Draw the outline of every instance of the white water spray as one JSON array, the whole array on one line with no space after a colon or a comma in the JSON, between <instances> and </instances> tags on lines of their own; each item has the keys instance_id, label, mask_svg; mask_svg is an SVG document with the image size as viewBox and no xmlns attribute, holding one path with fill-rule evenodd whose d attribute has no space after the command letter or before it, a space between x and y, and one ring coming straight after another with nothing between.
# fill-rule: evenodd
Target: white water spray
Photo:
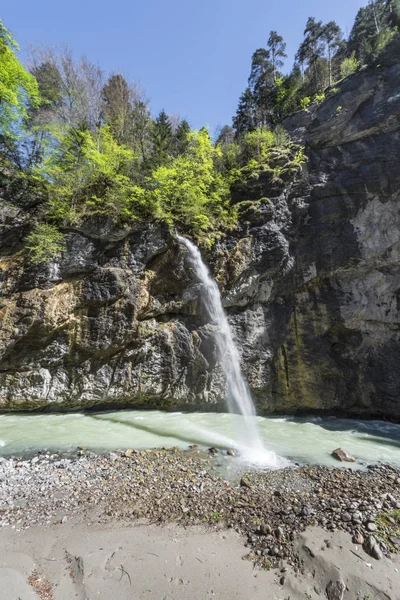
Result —
<instances>
[{"instance_id":1,"label":"white water spray","mask_svg":"<svg viewBox=\"0 0 400 600\"><path fill-rule=\"evenodd\" d=\"M239 352L235 344L230 326L222 304L221 294L215 280L211 277L207 267L203 261L199 249L187 239L178 234L177 239L188 249L190 261L202 286L202 296L206 310L215 328L214 334L220 363L226 379L228 407L230 412L240 414L243 418L243 425L239 434L238 446L247 461L253 463L262 464L266 466L278 466L278 457L272 452L265 449L258 432L255 407L247 384L241 372Z\"/></svg>"}]
</instances>

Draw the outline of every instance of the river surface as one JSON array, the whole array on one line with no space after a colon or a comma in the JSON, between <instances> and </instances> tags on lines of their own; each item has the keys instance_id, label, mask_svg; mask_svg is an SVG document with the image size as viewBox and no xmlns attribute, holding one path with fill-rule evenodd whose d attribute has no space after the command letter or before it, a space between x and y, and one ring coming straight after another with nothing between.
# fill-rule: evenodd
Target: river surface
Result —
<instances>
[{"instance_id":1,"label":"river surface","mask_svg":"<svg viewBox=\"0 0 400 600\"><path fill-rule=\"evenodd\" d=\"M23 454L46 449L56 451L73 451L79 446L98 451L108 451L131 448L140 449L177 446L185 449L191 444L197 444L201 447L233 448L237 446L234 439L242 418L238 415L206 413L165 413L158 411L119 411L115 412L59 414L0 415L0 454L4 456L12 454ZM331 418L273 418L253 417L266 448L277 455L277 463L269 465L278 467L285 464L284 458L294 462L341 466L331 455L332 450L341 446L360 460L356 466L362 468L368 463L382 462L400 467L400 426L380 421L366 421Z\"/></svg>"}]
</instances>

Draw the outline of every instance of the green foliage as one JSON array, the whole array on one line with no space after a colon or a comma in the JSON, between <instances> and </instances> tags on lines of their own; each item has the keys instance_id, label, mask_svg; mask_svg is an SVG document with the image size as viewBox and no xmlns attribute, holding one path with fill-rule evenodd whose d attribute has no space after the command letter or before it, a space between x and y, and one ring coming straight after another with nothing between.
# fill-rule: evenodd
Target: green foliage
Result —
<instances>
[{"instance_id":1,"label":"green foliage","mask_svg":"<svg viewBox=\"0 0 400 600\"><path fill-rule=\"evenodd\" d=\"M110 214L114 218L137 218L143 211L142 198L138 199L137 190L127 175L128 171L135 159L133 152L120 144L113 138L109 126L103 126L97 134L92 134L87 128L79 129L70 128L66 133L57 131L54 136L51 151L46 157L41 167L37 171L37 176L45 179L48 183L48 217L60 221L75 222L84 216L93 212Z\"/></svg>"},{"instance_id":2,"label":"green foliage","mask_svg":"<svg viewBox=\"0 0 400 600\"><path fill-rule=\"evenodd\" d=\"M325 99L325 93L321 92L321 93L316 94L313 99L316 104L321 104Z\"/></svg>"},{"instance_id":3,"label":"green foliage","mask_svg":"<svg viewBox=\"0 0 400 600\"><path fill-rule=\"evenodd\" d=\"M58 230L56 226L46 223L41 223L36 225L27 237L25 242L29 255L29 260L34 264L38 264L45 263L61 254L65 249L64 235Z\"/></svg>"},{"instance_id":4,"label":"green foliage","mask_svg":"<svg viewBox=\"0 0 400 600\"><path fill-rule=\"evenodd\" d=\"M274 145L278 147L284 147L289 145L290 143L290 137L288 133L284 128L282 125L277 125L274 131Z\"/></svg>"},{"instance_id":5,"label":"green foliage","mask_svg":"<svg viewBox=\"0 0 400 600\"><path fill-rule=\"evenodd\" d=\"M292 164L297 165L301 165L306 163L307 162L307 158L304 153L304 151L302 148L298 150L294 157L292 161Z\"/></svg>"},{"instance_id":6,"label":"green foliage","mask_svg":"<svg viewBox=\"0 0 400 600\"><path fill-rule=\"evenodd\" d=\"M359 69L360 65L359 61L357 60L355 51L353 51L350 57L344 59L340 66L340 73L342 78L349 76L355 72Z\"/></svg>"},{"instance_id":7,"label":"green foliage","mask_svg":"<svg viewBox=\"0 0 400 600\"><path fill-rule=\"evenodd\" d=\"M204 243L211 243L216 234L215 229L219 226L229 226L234 224L235 216L229 207L229 188L221 173L217 172L215 168L215 163L222 153L221 148L213 146L207 130L203 129L199 132L190 132L189 137L189 144L186 153L179 156L166 165L159 166L152 174L149 192L141 192L148 197L154 216L170 225L178 224L189 230Z\"/></svg>"},{"instance_id":8,"label":"green foliage","mask_svg":"<svg viewBox=\"0 0 400 600\"><path fill-rule=\"evenodd\" d=\"M304 110L308 110L309 107L311 103L311 98L307 96L303 98L301 98L300 103L301 109Z\"/></svg>"},{"instance_id":9,"label":"green foliage","mask_svg":"<svg viewBox=\"0 0 400 600\"><path fill-rule=\"evenodd\" d=\"M3 134L10 135L15 134L14 127L16 122L27 116L27 109L29 105L36 106L39 101L39 94L37 82L33 76L27 72L17 57L15 53L18 49L18 46L0 19L0 130Z\"/></svg>"},{"instance_id":10,"label":"green foliage","mask_svg":"<svg viewBox=\"0 0 400 600\"><path fill-rule=\"evenodd\" d=\"M274 145L275 139L274 133L266 127L261 127L244 135L241 139L241 163L245 164L249 162L253 159L257 159L258 162L262 162L268 160L270 149Z\"/></svg>"}]
</instances>

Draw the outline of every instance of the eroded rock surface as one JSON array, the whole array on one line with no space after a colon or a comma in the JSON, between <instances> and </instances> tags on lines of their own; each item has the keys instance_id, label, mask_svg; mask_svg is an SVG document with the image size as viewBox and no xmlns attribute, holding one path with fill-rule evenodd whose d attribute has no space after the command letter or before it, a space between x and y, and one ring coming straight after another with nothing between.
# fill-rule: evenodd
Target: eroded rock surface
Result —
<instances>
[{"instance_id":1,"label":"eroded rock surface","mask_svg":"<svg viewBox=\"0 0 400 600\"><path fill-rule=\"evenodd\" d=\"M239 230L223 237L205 256L223 291L224 303L242 355L243 368L260 411L289 412L312 409L400 419L400 341L399 337L400 265L400 65L388 62L380 68L364 71L339 84L340 89L310 114L293 115L285 124L293 138L304 143L308 161L302 170L291 167L283 152L275 158L282 171L273 181L266 172L234 189L234 201L242 204ZM40 268L29 267L23 257L23 237L29 226L29 215L3 203L0 212L0 280L2 285L0 347L0 409L21 409L47 406L63 409L97 405L127 404L145 407L201 409L223 408L225 387L213 340L213 328L202 306L199 287L184 251L166 229L157 225L139 225L127 230L97 219L76 230L67 231L67 250L59 261Z\"/></svg>"}]
</instances>

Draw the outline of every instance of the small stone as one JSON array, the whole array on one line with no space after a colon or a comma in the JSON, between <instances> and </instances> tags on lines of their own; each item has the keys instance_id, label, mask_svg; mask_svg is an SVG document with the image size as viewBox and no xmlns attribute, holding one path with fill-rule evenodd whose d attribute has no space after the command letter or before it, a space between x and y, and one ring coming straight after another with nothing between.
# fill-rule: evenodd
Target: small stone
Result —
<instances>
[{"instance_id":1,"label":"small stone","mask_svg":"<svg viewBox=\"0 0 400 600\"><path fill-rule=\"evenodd\" d=\"M308 507L304 507L301 512L301 515L304 516L309 516L313 515L314 512L313 509L312 509Z\"/></svg>"},{"instance_id":2,"label":"small stone","mask_svg":"<svg viewBox=\"0 0 400 600\"><path fill-rule=\"evenodd\" d=\"M358 545L362 545L364 542L364 537L360 532L356 532L352 539L353 543Z\"/></svg>"},{"instance_id":3,"label":"small stone","mask_svg":"<svg viewBox=\"0 0 400 600\"><path fill-rule=\"evenodd\" d=\"M124 454L124 456L128 458L132 456L133 452L133 449L127 449Z\"/></svg>"},{"instance_id":4,"label":"small stone","mask_svg":"<svg viewBox=\"0 0 400 600\"><path fill-rule=\"evenodd\" d=\"M344 462L356 462L356 458L354 457L346 451L341 448L337 448L339 449L334 450L331 455L338 460Z\"/></svg>"},{"instance_id":5,"label":"small stone","mask_svg":"<svg viewBox=\"0 0 400 600\"><path fill-rule=\"evenodd\" d=\"M286 578L287 577L283 576L280 579L280 585L283 586L285 584Z\"/></svg>"},{"instance_id":6,"label":"small stone","mask_svg":"<svg viewBox=\"0 0 400 600\"><path fill-rule=\"evenodd\" d=\"M249 480L247 478L243 477L240 481L240 486L242 487L251 488L251 484Z\"/></svg>"},{"instance_id":7,"label":"small stone","mask_svg":"<svg viewBox=\"0 0 400 600\"><path fill-rule=\"evenodd\" d=\"M68 518L66 515L64 516L63 516L61 520L61 524L65 524L67 522Z\"/></svg>"},{"instance_id":8,"label":"small stone","mask_svg":"<svg viewBox=\"0 0 400 600\"><path fill-rule=\"evenodd\" d=\"M326 587L326 595L329 600L343 600L344 594L346 587L345 583L340 579L335 581L331 580Z\"/></svg>"},{"instance_id":9,"label":"small stone","mask_svg":"<svg viewBox=\"0 0 400 600\"><path fill-rule=\"evenodd\" d=\"M352 521L355 523L361 523L362 519L362 513L358 511L357 511L352 514Z\"/></svg>"},{"instance_id":10,"label":"small stone","mask_svg":"<svg viewBox=\"0 0 400 600\"><path fill-rule=\"evenodd\" d=\"M32 458L31 463L33 464L37 464L35 463L39 462L39 457L36 456Z\"/></svg>"},{"instance_id":11,"label":"small stone","mask_svg":"<svg viewBox=\"0 0 400 600\"><path fill-rule=\"evenodd\" d=\"M368 522L366 526L366 529L371 532L375 532L377 529L376 523Z\"/></svg>"},{"instance_id":12,"label":"small stone","mask_svg":"<svg viewBox=\"0 0 400 600\"><path fill-rule=\"evenodd\" d=\"M237 451L234 449L228 449L227 451L227 455L232 456L237 456Z\"/></svg>"},{"instance_id":13,"label":"small stone","mask_svg":"<svg viewBox=\"0 0 400 600\"><path fill-rule=\"evenodd\" d=\"M346 522L350 522L352 519L351 515L347 512L346 512L341 515L341 517L342 521Z\"/></svg>"},{"instance_id":14,"label":"small stone","mask_svg":"<svg viewBox=\"0 0 400 600\"><path fill-rule=\"evenodd\" d=\"M209 452L211 455L215 455L218 454L218 450L214 447L210 447L212 448L209 448Z\"/></svg>"},{"instance_id":15,"label":"small stone","mask_svg":"<svg viewBox=\"0 0 400 600\"><path fill-rule=\"evenodd\" d=\"M276 538L280 539L284 537L284 531L282 527L277 527L279 528L276 528L274 533L275 533Z\"/></svg>"},{"instance_id":16,"label":"small stone","mask_svg":"<svg viewBox=\"0 0 400 600\"><path fill-rule=\"evenodd\" d=\"M259 531L261 535L269 535L272 533L272 529L271 526L265 523L262 523L260 526Z\"/></svg>"}]
</instances>

